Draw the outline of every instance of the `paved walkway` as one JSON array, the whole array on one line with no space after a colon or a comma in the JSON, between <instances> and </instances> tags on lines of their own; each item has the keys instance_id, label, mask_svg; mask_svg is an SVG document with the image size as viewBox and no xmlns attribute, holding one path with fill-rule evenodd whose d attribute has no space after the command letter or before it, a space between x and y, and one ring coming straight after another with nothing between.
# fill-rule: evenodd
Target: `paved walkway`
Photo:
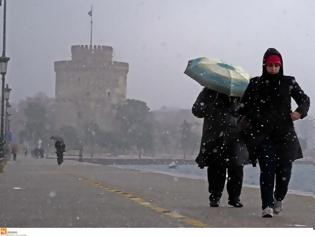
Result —
<instances>
[{"instance_id":1,"label":"paved walkway","mask_svg":"<svg viewBox=\"0 0 315 236\"><path fill-rule=\"evenodd\" d=\"M228 207L226 195L222 199L222 207L216 208L208 208L207 191L207 185L206 181L175 177L159 174L120 169L111 166L99 165L67 160L61 166L57 166L55 159L43 159L21 158L16 162L11 161L4 167L4 172L0 174L0 197L1 201L0 220L0 226L13 227L315 227L315 199L311 197L294 195L289 194L284 204L284 210L280 215L270 219L265 219L261 217L259 189L243 188L242 200L246 207L240 209Z\"/></svg>"}]
</instances>

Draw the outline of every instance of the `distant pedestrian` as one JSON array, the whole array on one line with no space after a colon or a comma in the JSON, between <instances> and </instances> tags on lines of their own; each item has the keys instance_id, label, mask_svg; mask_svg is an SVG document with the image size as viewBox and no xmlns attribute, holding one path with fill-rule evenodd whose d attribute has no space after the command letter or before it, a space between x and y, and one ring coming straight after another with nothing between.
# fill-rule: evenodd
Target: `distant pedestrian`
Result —
<instances>
[{"instance_id":1,"label":"distant pedestrian","mask_svg":"<svg viewBox=\"0 0 315 236\"><path fill-rule=\"evenodd\" d=\"M79 160L80 162L83 161L83 145L84 144L80 143L79 150Z\"/></svg>"},{"instance_id":2,"label":"distant pedestrian","mask_svg":"<svg viewBox=\"0 0 315 236\"><path fill-rule=\"evenodd\" d=\"M263 58L263 71L262 75L251 79L243 97L240 112L242 116L240 122L244 129L244 135L248 149L250 153L250 157L254 162L257 157L260 168L260 185L262 204L262 217L272 217L273 213L278 214L282 209L282 202L287 193L291 175L292 163L295 160L303 157L301 148L293 123L296 120L306 117L310 106L310 100L297 83L294 77L283 75L283 62L282 57L278 51L273 48L269 48L266 52ZM291 97L294 99L298 106L296 110L292 112L291 107Z\"/></svg>"},{"instance_id":3,"label":"distant pedestrian","mask_svg":"<svg viewBox=\"0 0 315 236\"><path fill-rule=\"evenodd\" d=\"M66 147L66 146L62 138L61 137L53 136L49 139L51 139L55 141L55 145L57 157L57 161L58 165L61 165L63 162L63 155L65 151Z\"/></svg>"},{"instance_id":4,"label":"distant pedestrian","mask_svg":"<svg viewBox=\"0 0 315 236\"><path fill-rule=\"evenodd\" d=\"M197 163L200 168L208 167L207 172L210 207L219 207L221 197L223 192L226 179L226 172L228 173L227 184L228 200L228 204L234 207L243 207L240 198L243 180L243 168L246 158L247 151L240 138L239 131L237 126L238 114L237 112L239 104L240 98L234 97L229 97L224 94L216 92L205 87L199 95L192 108L192 112L196 117L204 119L200 150L196 160Z\"/></svg>"},{"instance_id":5,"label":"distant pedestrian","mask_svg":"<svg viewBox=\"0 0 315 236\"><path fill-rule=\"evenodd\" d=\"M12 144L11 147L11 153L13 157L13 160L16 161L17 160L18 146L17 144Z\"/></svg>"}]
</instances>

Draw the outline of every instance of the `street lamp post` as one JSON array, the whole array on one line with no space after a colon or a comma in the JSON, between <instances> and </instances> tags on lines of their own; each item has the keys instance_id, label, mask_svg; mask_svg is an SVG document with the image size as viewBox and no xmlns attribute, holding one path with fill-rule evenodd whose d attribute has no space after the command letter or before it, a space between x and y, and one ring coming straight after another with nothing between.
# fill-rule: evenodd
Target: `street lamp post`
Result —
<instances>
[{"instance_id":1,"label":"street lamp post","mask_svg":"<svg viewBox=\"0 0 315 236\"><path fill-rule=\"evenodd\" d=\"M12 89L10 88L9 87L7 83L4 92L5 108L5 137L6 141L10 141L10 126L9 121L10 123L9 116L9 111L8 111L11 106L9 102L10 93Z\"/></svg>"},{"instance_id":2,"label":"street lamp post","mask_svg":"<svg viewBox=\"0 0 315 236\"><path fill-rule=\"evenodd\" d=\"M0 58L0 73L2 77L1 98L1 118L0 122L1 124L1 128L0 133L1 131L0 140L0 158L4 158L4 146L5 142L4 135L4 100L5 80L5 76L7 72L7 67L9 59L9 57L6 57L6 0L3 0L3 46L2 55ZM2 5L2 1L0 1L1 6Z\"/></svg>"},{"instance_id":3,"label":"street lamp post","mask_svg":"<svg viewBox=\"0 0 315 236\"><path fill-rule=\"evenodd\" d=\"M2 86L1 93L2 91L1 102L1 117L0 124L1 122L0 134L1 132L0 139L0 158L3 157L4 157L4 146L5 142L4 135L4 110L5 92L5 77L7 70L7 65L9 58L7 57L2 57L4 56L0 57L0 73L2 76Z\"/></svg>"},{"instance_id":4,"label":"street lamp post","mask_svg":"<svg viewBox=\"0 0 315 236\"><path fill-rule=\"evenodd\" d=\"M12 136L10 128L10 117L12 114L8 112L6 114L6 123L5 134L9 143L10 142L12 141ZM10 108L11 106L9 103L7 107Z\"/></svg>"}]
</instances>

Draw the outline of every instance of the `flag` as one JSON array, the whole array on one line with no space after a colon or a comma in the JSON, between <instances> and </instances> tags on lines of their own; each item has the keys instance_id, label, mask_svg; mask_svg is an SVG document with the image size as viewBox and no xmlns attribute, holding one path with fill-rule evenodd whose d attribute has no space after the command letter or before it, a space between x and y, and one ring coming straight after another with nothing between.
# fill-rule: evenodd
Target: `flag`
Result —
<instances>
[{"instance_id":1,"label":"flag","mask_svg":"<svg viewBox=\"0 0 315 236\"><path fill-rule=\"evenodd\" d=\"M92 7L91 9L88 13L89 16L92 17Z\"/></svg>"}]
</instances>

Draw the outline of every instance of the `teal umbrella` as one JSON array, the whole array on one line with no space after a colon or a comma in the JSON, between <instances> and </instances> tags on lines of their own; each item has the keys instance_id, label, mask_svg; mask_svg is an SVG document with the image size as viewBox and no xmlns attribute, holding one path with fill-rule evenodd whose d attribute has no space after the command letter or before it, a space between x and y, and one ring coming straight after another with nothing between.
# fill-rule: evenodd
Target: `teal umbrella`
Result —
<instances>
[{"instance_id":1,"label":"teal umbrella","mask_svg":"<svg viewBox=\"0 0 315 236\"><path fill-rule=\"evenodd\" d=\"M235 66L228 64L216 59L210 59L203 57L191 60L190 60L186 69L184 73L192 78L203 86L218 92L225 94L229 96L238 97L242 97L243 94L249 83L250 76L245 70L238 66Z\"/></svg>"}]
</instances>

